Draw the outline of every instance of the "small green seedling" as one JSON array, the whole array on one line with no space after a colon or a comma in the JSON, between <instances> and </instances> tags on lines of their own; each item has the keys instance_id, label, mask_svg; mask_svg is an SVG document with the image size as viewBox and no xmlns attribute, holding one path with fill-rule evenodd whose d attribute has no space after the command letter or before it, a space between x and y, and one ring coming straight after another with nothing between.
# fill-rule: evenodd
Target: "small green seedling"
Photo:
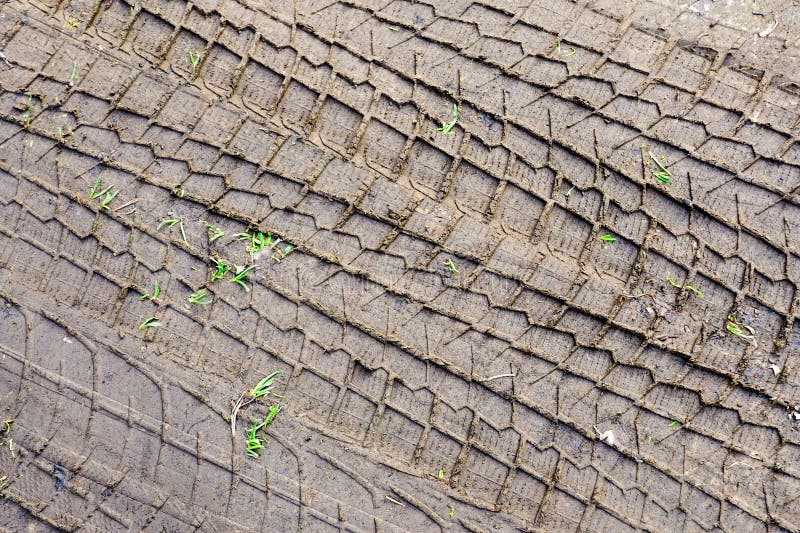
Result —
<instances>
[{"instance_id":1,"label":"small green seedling","mask_svg":"<svg viewBox=\"0 0 800 533\"><path fill-rule=\"evenodd\" d=\"M283 373L281 370L277 370L265 377L252 389L248 392L248 396L254 399L265 397L271 393L271 388L274 383L275 378L276 378Z\"/></svg>"},{"instance_id":2,"label":"small green seedling","mask_svg":"<svg viewBox=\"0 0 800 533\"><path fill-rule=\"evenodd\" d=\"M100 204L101 208L106 209L108 209L111 202L118 196L119 192L120 191L116 191L107 193L103 199Z\"/></svg>"},{"instance_id":3,"label":"small green seedling","mask_svg":"<svg viewBox=\"0 0 800 533\"><path fill-rule=\"evenodd\" d=\"M746 340L751 340L755 338L755 332L753 328L745 324L740 323L734 315L729 315L727 319L726 330L732 334Z\"/></svg>"},{"instance_id":4,"label":"small green seedling","mask_svg":"<svg viewBox=\"0 0 800 533\"><path fill-rule=\"evenodd\" d=\"M249 456L257 459L259 456L257 452L259 450L264 449L263 443L267 440L256 433L261 430L265 430L273 421L278 412L281 410L281 406L271 406L267 415L261 423L254 421L250 429L245 431L246 435L247 443L246 451Z\"/></svg>"},{"instance_id":5,"label":"small green seedling","mask_svg":"<svg viewBox=\"0 0 800 533\"><path fill-rule=\"evenodd\" d=\"M249 292L249 288L244 281L246 278L248 273L255 268L255 265L253 264L242 270L231 279L230 281L238 284L248 292Z\"/></svg>"},{"instance_id":6,"label":"small green seedling","mask_svg":"<svg viewBox=\"0 0 800 533\"><path fill-rule=\"evenodd\" d=\"M102 177L98 176L96 182L90 190L90 199L93 200L103 197L100 203L101 208L108 209L110 204L118 195L120 191L112 191L114 185L111 185L99 191Z\"/></svg>"},{"instance_id":7,"label":"small green seedling","mask_svg":"<svg viewBox=\"0 0 800 533\"><path fill-rule=\"evenodd\" d=\"M140 297L140 301L148 300L152 301L156 299L159 295L160 294L160 290L159 285L157 280L154 280L154 289L152 294L145 294Z\"/></svg>"},{"instance_id":8,"label":"small green seedling","mask_svg":"<svg viewBox=\"0 0 800 533\"><path fill-rule=\"evenodd\" d=\"M266 238L262 232L254 232L250 233L246 232L237 234L236 237L240 240L249 240L250 244L245 247L246 251L252 256L266 247L270 247L273 246L271 233L267 233Z\"/></svg>"},{"instance_id":9,"label":"small green seedling","mask_svg":"<svg viewBox=\"0 0 800 533\"><path fill-rule=\"evenodd\" d=\"M202 56L200 52L197 52L189 51L189 58L192 65L193 69L196 69Z\"/></svg>"},{"instance_id":10,"label":"small green seedling","mask_svg":"<svg viewBox=\"0 0 800 533\"><path fill-rule=\"evenodd\" d=\"M453 518L455 513L455 509L452 507L450 507L449 510L449 518Z\"/></svg>"},{"instance_id":11,"label":"small green seedling","mask_svg":"<svg viewBox=\"0 0 800 533\"><path fill-rule=\"evenodd\" d=\"M208 305L213 301L208 293L207 289L203 288L197 291L196 291L186 298L189 302L194 304L201 305Z\"/></svg>"},{"instance_id":12,"label":"small green seedling","mask_svg":"<svg viewBox=\"0 0 800 533\"><path fill-rule=\"evenodd\" d=\"M1 431L1 432L6 434L10 433L14 420L12 419L7 419L3 421L4 427Z\"/></svg>"},{"instance_id":13,"label":"small green seedling","mask_svg":"<svg viewBox=\"0 0 800 533\"><path fill-rule=\"evenodd\" d=\"M600 237L600 239L606 243L611 244L615 242L616 238L609 234L605 234Z\"/></svg>"},{"instance_id":14,"label":"small green seedling","mask_svg":"<svg viewBox=\"0 0 800 533\"><path fill-rule=\"evenodd\" d=\"M213 242L225 235L223 231L216 227L207 223L206 222L205 227L209 234L209 242Z\"/></svg>"},{"instance_id":15,"label":"small green seedling","mask_svg":"<svg viewBox=\"0 0 800 533\"><path fill-rule=\"evenodd\" d=\"M256 421L254 421L252 427L248 430L245 431L246 435L246 452L250 457L257 458L259 457L258 450L264 449L263 443L263 439L257 436L257 431L262 427L263 421L261 425Z\"/></svg>"},{"instance_id":16,"label":"small green seedling","mask_svg":"<svg viewBox=\"0 0 800 533\"><path fill-rule=\"evenodd\" d=\"M144 320L139 326L139 330L142 330L146 328L154 328L163 326L163 323L158 320L156 316L152 316Z\"/></svg>"},{"instance_id":17,"label":"small green seedling","mask_svg":"<svg viewBox=\"0 0 800 533\"><path fill-rule=\"evenodd\" d=\"M158 231L165 226L169 228L175 227L176 223L179 227L182 239L187 246L189 246L189 244L185 234L184 227L181 219L177 218L173 218L171 219L166 219L160 222L157 227L157 231Z\"/></svg>"},{"instance_id":18,"label":"small green seedling","mask_svg":"<svg viewBox=\"0 0 800 533\"><path fill-rule=\"evenodd\" d=\"M452 259L448 259L444 264L453 274L454 276L458 276L459 272L456 267Z\"/></svg>"},{"instance_id":19,"label":"small green seedling","mask_svg":"<svg viewBox=\"0 0 800 533\"><path fill-rule=\"evenodd\" d=\"M440 480L444 479L445 473L443 469L439 469L439 470L436 477Z\"/></svg>"},{"instance_id":20,"label":"small green seedling","mask_svg":"<svg viewBox=\"0 0 800 533\"><path fill-rule=\"evenodd\" d=\"M674 281L669 277L668 281L671 286L684 290L688 290L703 299L704 295L701 291L694 287L690 285L686 285L682 286Z\"/></svg>"},{"instance_id":21,"label":"small green seedling","mask_svg":"<svg viewBox=\"0 0 800 533\"><path fill-rule=\"evenodd\" d=\"M453 120L447 123L443 123L441 127L440 127L435 130L441 132L444 134L449 134L457 123L459 115L459 110L457 104L453 104Z\"/></svg>"},{"instance_id":22,"label":"small green seedling","mask_svg":"<svg viewBox=\"0 0 800 533\"><path fill-rule=\"evenodd\" d=\"M10 453L12 457L12 459L16 459L16 455L15 448L16 446L13 439L9 439L8 444Z\"/></svg>"},{"instance_id":23,"label":"small green seedling","mask_svg":"<svg viewBox=\"0 0 800 533\"><path fill-rule=\"evenodd\" d=\"M673 182L672 181L669 175L662 173L658 172L654 172L653 175L659 182L667 184L671 184Z\"/></svg>"},{"instance_id":24,"label":"small green seedling","mask_svg":"<svg viewBox=\"0 0 800 533\"><path fill-rule=\"evenodd\" d=\"M659 159L654 156L651 152L648 152L648 155L657 166L659 170L658 172L653 172L653 175L659 182L667 184L671 184L672 182L671 178L672 174Z\"/></svg>"},{"instance_id":25,"label":"small green seedling","mask_svg":"<svg viewBox=\"0 0 800 533\"><path fill-rule=\"evenodd\" d=\"M229 265L222 260L218 260L214 259L215 265L216 270L212 274L211 282L218 281L216 280L224 279L230 269Z\"/></svg>"},{"instance_id":26,"label":"small green seedling","mask_svg":"<svg viewBox=\"0 0 800 533\"><path fill-rule=\"evenodd\" d=\"M566 198L569 198L576 187L574 186L572 186L567 192L565 195Z\"/></svg>"},{"instance_id":27,"label":"small green seedling","mask_svg":"<svg viewBox=\"0 0 800 533\"><path fill-rule=\"evenodd\" d=\"M242 393L233 408L229 419L231 426L232 435L236 436L236 421L239 410L254 402L271 394L271 388L276 377L283 373L279 370L273 372L264 378L252 389L246 393ZM273 413L274 407L270 409L270 414L265 421L267 426L271 422L277 412ZM243 403L245 396L249 396L249 399ZM277 410L281 409L278 406Z\"/></svg>"},{"instance_id":28,"label":"small green seedling","mask_svg":"<svg viewBox=\"0 0 800 533\"><path fill-rule=\"evenodd\" d=\"M111 185L102 190L99 190L101 182L102 177L100 175L97 179L90 191L90 199L93 200L98 198L109 193L109 191L114 187Z\"/></svg>"},{"instance_id":29,"label":"small green seedling","mask_svg":"<svg viewBox=\"0 0 800 533\"><path fill-rule=\"evenodd\" d=\"M656 158L651 152L648 152L648 153L650 157L655 163L658 166L662 173L664 173L668 175L671 175L670 171L665 167L663 163Z\"/></svg>"},{"instance_id":30,"label":"small green seedling","mask_svg":"<svg viewBox=\"0 0 800 533\"><path fill-rule=\"evenodd\" d=\"M282 258L287 256L295 247L294 245L290 244L283 249L278 251L270 257L279 263Z\"/></svg>"},{"instance_id":31,"label":"small green seedling","mask_svg":"<svg viewBox=\"0 0 800 533\"><path fill-rule=\"evenodd\" d=\"M556 49L559 53L563 53L566 57L568 57L576 54L576 49L575 48L570 46L568 51L566 52L562 52L561 40L559 37L556 41Z\"/></svg>"},{"instance_id":32,"label":"small green seedling","mask_svg":"<svg viewBox=\"0 0 800 533\"><path fill-rule=\"evenodd\" d=\"M32 121L32 114L35 108L32 102L32 95L29 95L29 105L21 117L25 120L25 128L29 127Z\"/></svg>"},{"instance_id":33,"label":"small green seedling","mask_svg":"<svg viewBox=\"0 0 800 533\"><path fill-rule=\"evenodd\" d=\"M668 427L674 427L678 425L679 423L680 422L674 420L669 423Z\"/></svg>"},{"instance_id":34,"label":"small green seedling","mask_svg":"<svg viewBox=\"0 0 800 533\"><path fill-rule=\"evenodd\" d=\"M77 68L77 62L73 62L73 67L71 71L69 82L70 86L73 86L75 81L76 81L78 73Z\"/></svg>"},{"instance_id":35,"label":"small green seedling","mask_svg":"<svg viewBox=\"0 0 800 533\"><path fill-rule=\"evenodd\" d=\"M160 222L157 227L157 231L159 231L162 227L166 226L170 228L180 223L180 219L174 218L176 219L166 219Z\"/></svg>"}]
</instances>

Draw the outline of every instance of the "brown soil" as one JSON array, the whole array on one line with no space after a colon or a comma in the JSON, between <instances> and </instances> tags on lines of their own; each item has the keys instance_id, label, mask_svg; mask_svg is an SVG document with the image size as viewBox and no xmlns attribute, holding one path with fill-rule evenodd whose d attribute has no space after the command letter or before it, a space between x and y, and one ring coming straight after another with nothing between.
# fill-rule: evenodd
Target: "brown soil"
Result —
<instances>
[{"instance_id":1,"label":"brown soil","mask_svg":"<svg viewBox=\"0 0 800 533\"><path fill-rule=\"evenodd\" d=\"M0 531L438 531L800 531L800 224L800 8L776 1L758 11L734 2L699 2L682 6L632 0L560 1L245 0L237 1L0 0L0 423L0 478ZM268 400L244 408L233 437L227 419L239 396L276 369L282 371ZM281 404L258 459L246 456L244 429ZM245 286L211 279L213 259L254 267ZM236 233L260 231L283 242L250 256ZM185 299L205 287L212 304L202 306ZM460 112L451 133L436 130L453 118L454 103ZM206 223L226 233L212 242ZM161 327L139 327L150 316Z\"/></svg>"}]
</instances>

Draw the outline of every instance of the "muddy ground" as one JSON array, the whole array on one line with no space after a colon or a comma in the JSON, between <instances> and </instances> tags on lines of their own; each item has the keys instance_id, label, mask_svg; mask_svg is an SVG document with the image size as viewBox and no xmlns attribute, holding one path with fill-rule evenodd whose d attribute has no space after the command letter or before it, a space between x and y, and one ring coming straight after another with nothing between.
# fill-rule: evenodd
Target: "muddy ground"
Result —
<instances>
[{"instance_id":1,"label":"muddy ground","mask_svg":"<svg viewBox=\"0 0 800 533\"><path fill-rule=\"evenodd\" d=\"M800 7L789 2L491 1L234 1L0 0L0 453L0 531L609 531L800 531L800 195ZM274 375L270 394L241 408L232 434L230 412L263 377ZM247 455L246 429L273 420L251 435L258 458Z\"/></svg>"}]
</instances>

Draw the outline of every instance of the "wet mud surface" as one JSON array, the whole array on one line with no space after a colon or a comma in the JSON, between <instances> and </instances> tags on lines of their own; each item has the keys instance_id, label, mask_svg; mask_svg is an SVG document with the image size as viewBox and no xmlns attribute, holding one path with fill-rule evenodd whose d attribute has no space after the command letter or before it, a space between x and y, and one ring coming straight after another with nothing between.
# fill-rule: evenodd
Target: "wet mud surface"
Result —
<instances>
[{"instance_id":1,"label":"wet mud surface","mask_svg":"<svg viewBox=\"0 0 800 533\"><path fill-rule=\"evenodd\" d=\"M781 1L757 6L728 3L437 1L10 1L0 3L0 445L0 531L140 531L800 531L800 217L800 97L798 8ZM235 435L228 424L232 408L260 379L279 370L271 395L240 410ZM246 454L245 430L280 405L256 459Z\"/></svg>"}]
</instances>

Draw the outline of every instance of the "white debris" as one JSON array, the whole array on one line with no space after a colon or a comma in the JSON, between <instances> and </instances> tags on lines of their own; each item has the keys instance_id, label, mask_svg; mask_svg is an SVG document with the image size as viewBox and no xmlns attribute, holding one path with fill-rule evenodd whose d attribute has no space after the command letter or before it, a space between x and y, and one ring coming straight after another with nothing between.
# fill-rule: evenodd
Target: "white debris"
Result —
<instances>
[{"instance_id":1,"label":"white debris","mask_svg":"<svg viewBox=\"0 0 800 533\"><path fill-rule=\"evenodd\" d=\"M595 429L599 434L600 441L605 442L611 446L615 446L616 442L616 439L614 435L612 430L608 430L601 432L596 426Z\"/></svg>"},{"instance_id":2,"label":"white debris","mask_svg":"<svg viewBox=\"0 0 800 533\"><path fill-rule=\"evenodd\" d=\"M777 19L773 21L772 25L768 27L762 31L757 34L762 38L766 37L773 32L776 28L778 24L778 23Z\"/></svg>"},{"instance_id":3,"label":"white debris","mask_svg":"<svg viewBox=\"0 0 800 533\"><path fill-rule=\"evenodd\" d=\"M775 364L772 364L768 366L773 372L776 376L780 373L781 369L782 368Z\"/></svg>"},{"instance_id":4,"label":"white debris","mask_svg":"<svg viewBox=\"0 0 800 533\"><path fill-rule=\"evenodd\" d=\"M67 337L66 336L63 338L63 342L68 344L72 344L73 341Z\"/></svg>"}]
</instances>

